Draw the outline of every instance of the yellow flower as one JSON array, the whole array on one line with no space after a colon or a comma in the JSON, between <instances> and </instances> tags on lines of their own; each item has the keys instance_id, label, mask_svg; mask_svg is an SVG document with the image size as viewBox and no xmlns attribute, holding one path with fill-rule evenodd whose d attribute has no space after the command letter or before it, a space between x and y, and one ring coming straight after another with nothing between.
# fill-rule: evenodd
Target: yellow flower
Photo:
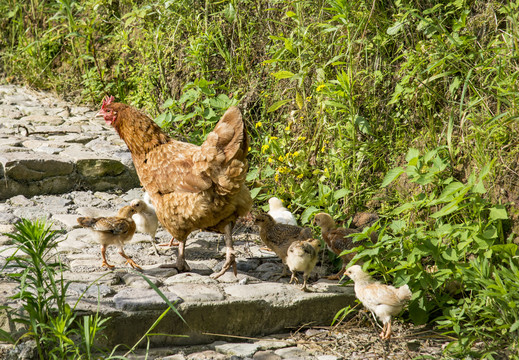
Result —
<instances>
[{"instance_id":1,"label":"yellow flower","mask_svg":"<svg viewBox=\"0 0 519 360\"><path fill-rule=\"evenodd\" d=\"M279 161L282 162L284 161L284 156L282 155L281 154L278 158Z\"/></svg>"},{"instance_id":2,"label":"yellow flower","mask_svg":"<svg viewBox=\"0 0 519 360\"><path fill-rule=\"evenodd\" d=\"M284 174L289 172L289 169L287 167L283 166L284 167L280 167L278 170L278 171L280 174Z\"/></svg>"},{"instance_id":3,"label":"yellow flower","mask_svg":"<svg viewBox=\"0 0 519 360\"><path fill-rule=\"evenodd\" d=\"M299 136L297 140L302 141L306 140L306 137L302 136Z\"/></svg>"},{"instance_id":4,"label":"yellow flower","mask_svg":"<svg viewBox=\"0 0 519 360\"><path fill-rule=\"evenodd\" d=\"M269 144L272 140L276 140L279 138L274 136L272 137L270 137L269 142Z\"/></svg>"},{"instance_id":5,"label":"yellow flower","mask_svg":"<svg viewBox=\"0 0 519 360\"><path fill-rule=\"evenodd\" d=\"M300 154L298 153L300 152L296 151L291 155L294 157L298 156Z\"/></svg>"},{"instance_id":6,"label":"yellow flower","mask_svg":"<svg viewBox=\"0 0 519 360\"><path fill-rule=\"evenodd\" d=\"M288 125L285 129L285 131L290 131L291 129L290 125Z\"/></svg>"},{"instance_id":7,"label":"yellow flower","mask_svg":"<svg viewBox=\"0 0 519 360\"><path fill-rule=\"evenodd\" d=\"M324 154L325 150L325 146L324 145L321 149L321 153L322 151Z\"/></svg>"},{"instance_id":8,"label":"yellow flower","mask_svg":"<svg viewBox=\"0 0 519 360\"><path fill-rule=\"evenodd\" d=\"M248 149L249 153L251 151L251 147L249 145Z\"/></svg>"},{"instance_id":9,"label":"yellow flower","mask_svg":"<svg viewBox=\"0 0 519 360\"><path fill-rule=\"evenodd\" d=\"M278 182L279 180L279 174L276 174L275 177L275 181Z\"/></svg>"},{"instance_id":10,"label":"yellow flower","mask_svg":"<svg viewBox=\"0 0 519 360\"><path fill-rule=\"evenodd\" d=\"M268 163L272 163L273 162L273 158L271 157L268 158Z\"/></svg>"},{"instance_id":11,"label":"yellow flower","mask_svg":"<svg viewBox=\"0 0 519 360\"><path fill-rule=\"evenodd\" d=\"M268 150L269 149L269 145L267 144L266 144L262 146L261 151L263 153L265 153L267 149Z\"/></svg>"},{"instance_id":12,"label":"yellow flower","mask_svg":"<svg viewBox=\"0 0 519 360\"><path fill-rule=\"evenodd\" d=\"M317 93L318 92L322 90L322 89L326 87L326 85L322 84L320 85L316 88Z\"/></svg>"},{"instance_id":13,"label":"yellow flower","mask_svg":"<svg viewBox=\"0 0 519 360\"><path fill-rule=\"evenodd\" d=\"M300 174L296 177L300 179L303 178L303 174Z\"/></svg>"},{"instance_id":14,"label":"yellow flower","mask_svg":"<svg viewBox=\"0 0 519 360\"><path fill-rule=\"evenodd\" d=\"M260 121L255 124L255 128L262 127L262 122Z\"/></svg>"}]
</instances>

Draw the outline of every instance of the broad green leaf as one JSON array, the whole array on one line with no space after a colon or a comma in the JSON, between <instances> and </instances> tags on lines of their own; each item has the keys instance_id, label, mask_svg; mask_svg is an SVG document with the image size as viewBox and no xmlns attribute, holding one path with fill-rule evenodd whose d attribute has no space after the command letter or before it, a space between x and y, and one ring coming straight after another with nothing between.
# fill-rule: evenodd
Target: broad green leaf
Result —
<instances>
[{"instance_id":1,"label":"broad green leaf","mask_svg":"<svg viewBox=\"0 0 519 360\"><path fill-rule=\"evenodd\" d=\"M490 220L504 220L508 219L508 217L506 209L503 205L495 205L494 207L490 208L490 212L489 217Z\"/></svg>"},{"instance_id":2,"label":"broad green leaf","mask_svg":"<svg viewBox=\"0 0 519 360\"><path fill-rule=\"evenodd\" d=\"M486 189L484 185L483 181L479 181L472 187L471 191L476 194L484 194L486 193Z\"/></svg>"},{"instance_id":3,"label":"broad green leaf","mask_svg":"<svg viewBox=\"0 0 519 360\"><path fill-rule=\"evenodd\" d=\"M250 192L252 199L255 199L257 195L258 195L262 188L258 187L256 188L255 188L251 190L250 191Z\"/></svg>"},{"instance_id":4,"label":"broad green leaf","mask_svg":"<svg viewBox=\"0 0 519 360\"><path fill-rule=\"evenodd\" d=\"M302 109L304 104L303 99L301 95L297 90L296 92L296 104L297 104L299 109L301 110Z\"/></svg>"},{"instance_id":5,"label":"broad green leaf","mask_svg":"<svg viewBox=\"0 0 519 360\"><path fill-rule=\"evenodd\" d=\"M273 112L277 110L282 106L291 101L291 99L284 99L286 100L281 100L276 102L268 108L267 113Z\"/></svg>"},{"instance_id":6,"label":"broad green leaf","mask_svg":"<svg viewBox=\"0 0 519 360\"><path fill-rule=\"evenodd\" d=\"M402 28L404 24L400 22L396 22L393 26L389 27L386 31L387 34L392 36L397 34Z\"/></svg>"},{"instance_id":7,"label":"broad green leaf","mask_svg":"<svg viewBox=\"0 0 519 360\"><path fill-rule=\"evenodd\" d=\"M259 169L257 168L255 168L251 170L247 173L246 181L251 181L257 179L259 175Z\"/></svg>"},{"instance_id":8,"label":"broad green leaf","mask_svg":"<svg viewBox=\"0 0 519 360\"><path fill-rule=\"evenodd\" d=\"M301 218L301 223L304 224L308 223L311 216L318 211L319 211L319 208L313 206L309 206L311 207L306 208L304 212L302 213Z\"/></svg>"},{"instance_id":9,"label":"broad green leaf","mask_svg":"<svg viewBox=\"0 0 519 360\"><path fill-rule=\"evenodd\" d=\"M385 187L395 180L398 177L403 173L404 173L404 169L400 167L396 167L398 168L391 169L385 176L381 185L381 187Z\"/></svg>"},{"instance_id":10,"label":"broad green leaf","mask_svg":"<svg viewBox=\"0 0 519 360\"><path fill-rule=\"evenodd\" d=\"M272 76L273 76L277 79L282 79L291 78L295 74L289 71L278 71L280 72L273 73Z\"/></svg>"},{"instance_id":11,"label":"broad green leaf","mask_svg":"<svg viewBox=\"0 0 519 360\"><path fill-rule=\"evenodd\" d=\"M411 163L412 160L417 160L420 154L419 150L414 148L410 148L407 153L405 159L408 163ZM412 163L414 164L409 164L412 165L416 165L416 163Z\"/></svg>"},{"instance_id":12,"label":"broad green leaf","mask_svg":"<svg viewBox=\"0 0 519 360\"><path fill-rule=\"evenodd\" d=\"M347 195L351 193L351 191L347 189L343 188L339 190L334 192L333 197L334 200L338 200L345 197Z\"/></svg>"},{"instance_id":13,"label":"broad green leaf","mask_svg":"<svg viewBox=\"0 0 519 360\"><path fill-rule=\"evenodd\" d=\"M394 209L391 213L395 215L397 215L405 211L416 208L414 203L406 203Z\"/></svg>"},{"instance_id":14,"label":"broad green leaf","mask_svg":"<svg viewBox=\"0 0 519 360\"><path fill-rule=\"evenodd\" d=\"M438 218L452 213L457 210L458 210L459 206L458 207L459 201L460 200L455 200L446 205L441 209L430 216L432 218Z\"/></svg>"},{"instance_id":15,"label":"broad green leaf","mask_svg":"<svg viewBox=\"0 0 519 360\"><path fill-rule=\"evenodd\" d=\"M160 107L164 109L167 108L171 107L173 105L174 101L172 98L168 98L163 104L163 105Z\"/></svg>"}]
</instances>

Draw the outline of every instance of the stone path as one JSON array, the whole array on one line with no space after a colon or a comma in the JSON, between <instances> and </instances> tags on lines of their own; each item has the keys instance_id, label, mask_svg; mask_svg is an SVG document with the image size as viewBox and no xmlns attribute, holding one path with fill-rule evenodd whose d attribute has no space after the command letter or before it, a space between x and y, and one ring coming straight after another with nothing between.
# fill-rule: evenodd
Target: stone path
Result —
<instances>
[{"instance_id":1,"label":"stone path","mask_svg":"<svg viewBox=\"0 0 519 360\"><path fill-rule=\"evenodd\" d=\"M102 120L93 118L97 109L73 106L50 95L14 86L0 86L0 232L12 232L14 223L21 218L42 219L52 222L55 229L63 231L58 248L62 261L69 266L64 278L73 282L68 291L71 302L83 295L77 309L93 313L98 311L109 317L104 345L111 347L120 344L133 345L155 321L167 306L162 299L139 274L125 267L116 247L108 247L108 260L117 266L111 271L101 268L100 248L87 229L77 228L77 216L112 216L119 208L142 195L129 153L123 141ZM186 321L187 325L170 311L154 332L165 334L188 335L188 337L152 336L153 359L224 359L228 358L281 359L338 359L337 355L305 351L285 334L303 325L329 325L338 310L354 302L352 287L342 287L335 283L317 277L328 269L316 267L310 286L311 292L306 294L288 283L288 277L275 282L275 275L282 271L281 263L273 254L260 249L260 241L254 229L243 226L236 229L235 242L239 272L236 278L230 271L216 281L207 275L222 267L224 256L224 243L221 235L203 232L192 234L188 242L186 253L192 272L179 274L173 269L159 268L160 264L175 263L177 249L160 247L157 253L151 244L149 235L137 234L124 250L144 269L142 273L172 301L177 301L179 311ZM8 237L0 235L0 266L14 250ZM2 303L13 302L8 299L15 286L0 276L0 299ZM160 242L169 242L170 235L162 229L156 234ZM229 336L257 338L276 333L286 333L255 340ZM0 324L5 330L9 323L2 317Z\"/></svg>"}]
</instances>

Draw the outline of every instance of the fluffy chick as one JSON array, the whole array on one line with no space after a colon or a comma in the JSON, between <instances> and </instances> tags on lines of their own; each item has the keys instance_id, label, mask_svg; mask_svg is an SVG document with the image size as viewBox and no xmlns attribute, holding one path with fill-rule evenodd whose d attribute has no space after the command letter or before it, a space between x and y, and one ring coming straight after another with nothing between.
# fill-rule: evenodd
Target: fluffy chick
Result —
<instances>
[{"instance_id":1,"label":"fluffy chick","mask_svg":"<svg viewBox=\"0 0 519 360\"><path fill-rule=\"evenodd\" d=\"M391 336L391 317L398 315L405 305L413 296L407 284L397 289L390 285L385 285L375 281L358 265L354 265L346 270L345 274L351 278L355 283L354 288L356 296L364 306L383 322L383 328L380 337L385 340L389 340Z\"/></svg>"},{"instance_id":2,"label":"fluffy chick","mask_svg":"<svg viewBox=\"0 0 519 360\"><path fill-rule=\"evenodd\" d=\"M119 247L119 254L125 258L127 263L134 268L142 269L130 257L125 254L123 247L125 243L131 240L136 230L136 225L132 218L133 215L137 213L137 209L129 205L130 206L125 206L119 210L117 215L113 217L79 217L77 220L80 225L93 231L101 245L101 253L103 261L102 266L105 267L112 268L115 266L108 264L106 257L106 247L113 244Z\"/></svg>"},{"instance_id":3,"label":"fluffy chick","mask_svg":"<svg viewBox=\"0 0 519 360\"><path fill-rule=\"evenodd\" d=\"M268 214L278 223L297 226L297 222L294 216L288 209L284 207L282 202L278 197L273 197L269 199L269 209Z\"/></svg>"},{"instance_id":4,"label":"fluffy chick","mask_svg":"<svg viewBox=\"0 0 519 360\"><path fill-rule=\"evenodd\" d=\"M158 227L158 219L154 209L152 205L143 200L135 199L129 204L137 211L132 217L136 225L136 231L147 234L151 235L151 241L154 247L156 252L158 253L155 243L156 234Z\"/></svg>"},{"instance_id":5,"label":"fluffy chick","mask_svg":"<svg viewBox=\"0 0 519 360\"><path fill-rule=\"evenodd\" d=\"M283 264L286 264L286 260L288 249L293 242L300 240L304 240L312 238L312 232L310 228L303 228L298 226L276 223L272 217L265 213L256 215L255 224L259 226L260 237L264 244L268 246L282 260ZM284 267L282 277L287 273Z\"/></svg>"},{"instance_id":6,"label":"fluffy chick","mask_svg":"<svg viewBox=\"0 0 519 360\"><path fill-rule=\"evenodd\" d=\"M345 228L338 228L332 217L326 213L318 213L314 219L315 224L321 228L322 237L330 250L339 256L343 251L352 249L360 245L363 242L353 242L353 238L352 235L361 232L357 229ZM357 253L354 252L341 256L342 266L340 272L327 278L335 280L340 278L345 270L346 265L352 260ZM374 232L371 235L371 241L376 243L378 234Z\"/></svg>"},{"instance_id":7,"label":"fluffy chick","mask_svg":"<svg viewBox=\"0 0 519 360\"><path fill-rule=\"evenodd\" d=\"M306 240L296 241L290 244L287 252L286 263L292 274L289 284L293 282L298 283L297 275L297 271L303 271L303 284L300 290L308 291L307 286L306 288L308 278L311 272L317 263L320 246L320 241L317 239Z\"/></svg>"}]
</instances>

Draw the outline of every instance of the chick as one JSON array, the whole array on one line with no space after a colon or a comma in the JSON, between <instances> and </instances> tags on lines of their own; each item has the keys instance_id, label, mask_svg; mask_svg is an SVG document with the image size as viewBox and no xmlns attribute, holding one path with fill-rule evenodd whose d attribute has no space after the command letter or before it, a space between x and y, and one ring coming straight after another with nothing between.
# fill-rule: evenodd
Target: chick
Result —
<instances>
[{"instance_id":1,"label":"chick","mask_svg":"<svg viewBox=\"0 0 519 360\"><path fill-rule=\"evenodd\" d=\"M306 240L296 241L290 244L287 252L286 263L292 273L292 275L289 283L293 282L298 283L297 275L297 271L303 271L303 284L300 290L308 291L306 286L309 275L317 263L320 246L320 241L317 239Z\"/></svg>"},{"instance_id":2,"label":"chick","mask_svg":"<svg viewBox=\"0 0 519 360\"><path fill-rule=\"evenodd\" d=\"M317 226L321 227L322 237L330 250L339 256L343 251L352 249L363 243L361 242L353 243L352 235L361 232L357 229L345 228L337 228L336 223L330 215L325 213L319 213L315 216L314 221ZM356 254L355 252L341 256L342 262L342 268L338 273L327 278L334 280L339 279L345 270L346 265L351 261ZM371 235L371 241L376 242L378 234L374 232Z\"/></svg>"},{"instance_id":3,"label":"chick","mask_svg":"<svg viewBox=\"0 0 519 360\"><path fill-rule=\"evenodd\" d=\"M108 264L106 257L106 249L108 245L116 244L120 249L119 254L125 258L127 263L134 268L142 269L130 257L125 254L123 247L125 243L131 240L136 230L136 225L132 218L132 217L139 210L131 206L125 206L119 210L117 215L113 217L99 217L95 218L91 217L79 217L77 220L79 224L83 227L92 229L101 245L101 253L103 261L102 266L105 267L112 268L115 266Z\"/></svg>"},{"instance_id":4,"label":"chick","mask_svg":"<svg viewBox=\"0 0 519 360\"><path fill-rule=\"evenodd\" d=\"M389 340L391 336L391 317L398 315L405 305L413 296L407 284L397 289L390 285L385 285L375 281L358 265L354 265L346 270L345 274L351 278L355 283L354 288L356 296L364 306L383 322L383 328L380 337L385 340Z\"/></svg>"},{"instance_id":5,"label":"chick","mask_svg":"<svg viewBox=\"0 0 519 360\"><path fill-rule=\"evenodd\" d=\"M352 220L352 224L353 224L355 228L361 231L365 228L370 226L379 219L379 218L378 214L374 213L364 212L360 212L355 214Z\"/></svg>"},{"instance_id":6,"label":"chick","mask_svg":"<svg viewBox=\"0 0 519 360\"><path fill-rule=\"evenodd\" d=\"M265 213L263 213L256 216L255 220L255 224L259 226L260 230L260 237L264 244L268 246L282 260L283 264L286 264L287 251L291 243L298 240L304 240L312 238L312 232L310 228L304 228L296 226L276 223L272 217ZM284 267L282 276L286 275L286 270Z\"/></svg>"},{"instance_id":7,"label":"chick","mask_svg":"<svg viewBox=\"0 0 519 360\"><path fill-rule=\"evenodd\" d=\"M297 221L293 215L288 209L284 207L280 199L276 197L269 198L269 209L268 214L278 223L297 226Z\"/></svg>"},{"instance_id":8,"label":"chick","mask_svg":"<svg viewBox=\"0 0 519 360\"><path fill-rule=\"evenodd\" d=\"M155 238L158 227L158 219L154 209L151 204L139 199L135 199L129 204L137 211L132 217L136 225L136 230L139 232L149 234L151 237L151 241L155 249L155 252L158 254L157 248L155 244Z\"/></svg>"}]
</instances>

